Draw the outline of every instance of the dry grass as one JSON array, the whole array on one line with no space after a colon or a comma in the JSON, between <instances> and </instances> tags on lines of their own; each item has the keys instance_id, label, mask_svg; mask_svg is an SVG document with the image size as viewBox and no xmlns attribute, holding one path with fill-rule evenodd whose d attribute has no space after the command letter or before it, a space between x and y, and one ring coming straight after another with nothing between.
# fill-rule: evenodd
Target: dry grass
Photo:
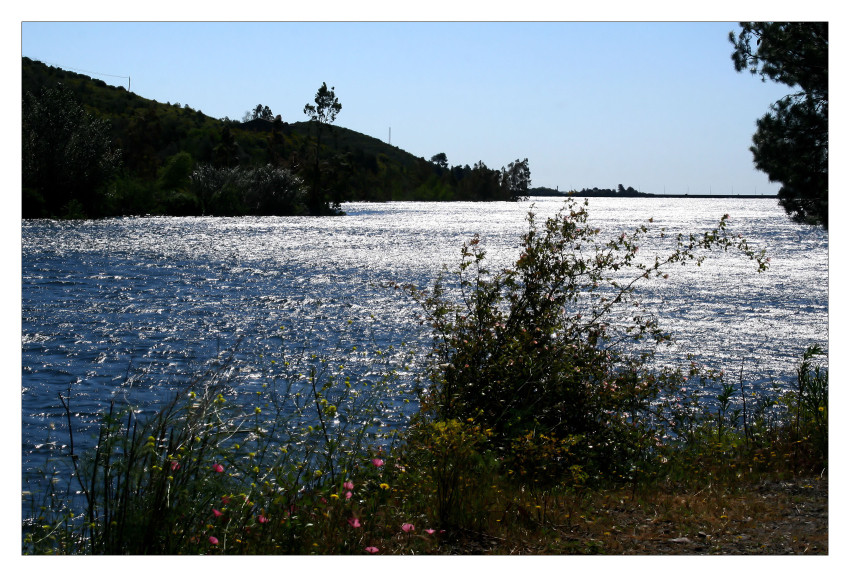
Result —
<instances>
[{"instance_id":1,"label":"dry grass","mask_svg":"<svg viewBox=\"0 0 850 577\"><path fill-rule=\"evenodd\" d=\"M747 482L741 486L709 485L698 488L665 484L643 489L634 494L629 488L590 493L577 498L549 499L545 513L542 506L513 503L500 503L507 511L506 518L491 524L488 531L460 530L451 534L433 553L452 554L638 554L646 555L828 554L828 482L826 478L799 478L789 481Z\"/></svg>"}]
</instances>

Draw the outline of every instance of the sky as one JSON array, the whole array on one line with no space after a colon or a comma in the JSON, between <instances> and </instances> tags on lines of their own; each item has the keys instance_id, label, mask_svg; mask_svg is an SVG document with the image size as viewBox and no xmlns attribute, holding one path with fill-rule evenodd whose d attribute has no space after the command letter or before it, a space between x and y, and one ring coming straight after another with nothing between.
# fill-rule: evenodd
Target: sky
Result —
<instances>
[{"instance_id":1,"label":"sky","mask_svg":"<svg viewBox=\"0 0 850 577\"><path fill-rule=\"evenodd\" d=\"M775 194L779 187L754 168L749 148L757 119L768 111L770 104L790 92L791 88L734 70L728 33L741 28L733 22L62 22L21 21L21 55L125 87L144 98L185 105L216 118L241 119L248 110L261 103L290 123L307 119L303 111L323 82L334 87L342 108L335 124L384 140L426 160L443 151L453 166L481 162L498 169L517 159L528 158L533 185L564 189L632 187L650 193L731 194Z\"/></svg>"}]
</instances>

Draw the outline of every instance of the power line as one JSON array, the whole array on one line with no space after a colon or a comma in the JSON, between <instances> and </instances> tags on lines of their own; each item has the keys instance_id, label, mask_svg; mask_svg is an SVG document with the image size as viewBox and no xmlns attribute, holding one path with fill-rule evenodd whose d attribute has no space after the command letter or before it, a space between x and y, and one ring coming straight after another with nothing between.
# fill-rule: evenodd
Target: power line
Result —
<instances>
[{"instance_id":1,"label":"power line","mask_svg":"<svg viewBox=\"0 0 850 577\"><path fill-rule=\"evenodd\" d=\"M118 75L91 71L75 68L67 67L54 63L43 61L42 62L48 65L57 67L64 70L72 71L76 72L80 72L91 75L111 77L126 79L128 80L128 92L129 90L129 82L131 77L129 76Z\"/></svg>"}]
</instances>

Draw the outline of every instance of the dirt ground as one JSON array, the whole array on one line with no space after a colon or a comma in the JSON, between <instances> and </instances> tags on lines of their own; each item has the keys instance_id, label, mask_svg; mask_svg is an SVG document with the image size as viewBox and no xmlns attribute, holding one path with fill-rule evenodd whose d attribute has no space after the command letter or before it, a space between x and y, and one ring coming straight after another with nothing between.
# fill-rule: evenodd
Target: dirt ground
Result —
<instances>
[{"instance_id":1,"label":"dirt ground","mask_svg":"<svg viewBox=\"0 0 850 577\"><path fill-rule=\"evenodd\" d=\"M626 494L614 497L591 509L592 514L582 515L580 520L564 525L547 525L547 541L540 540L540 531L533 531L537 538L523 539L516 535L500 537L469 531L439 553L446 554L539 554L672 555L828 555L828 480L824 478L804 478L791 481L769 481L738 488L730 494L709 489L693 493L669 491L632 499Z\"/></svg>"}]
</instances>

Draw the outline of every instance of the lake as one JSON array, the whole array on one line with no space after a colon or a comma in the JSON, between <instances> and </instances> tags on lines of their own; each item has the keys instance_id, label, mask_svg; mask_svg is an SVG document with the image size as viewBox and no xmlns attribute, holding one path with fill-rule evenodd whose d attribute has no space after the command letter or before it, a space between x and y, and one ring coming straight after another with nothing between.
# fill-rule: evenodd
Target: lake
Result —
<instances>
[{"instance_id":1,"label":"lake","mask_svg":"<svg viewBox=\"0 0 850 577\"><path fill-rule=\"evenodd\" d=\"M345 205L346 217L125 218L90 221L22 221L22 452L24 475L44 459L51 447L67 443L63 410L57 395L69 396L75 425L89 427L110 400L128 401L152 411L173 390L194 377L209 362L237 346L245 387L255 386L265 376L262 360L301 348L334 356L351 350L400 349L427 350L430 339L416 303L385 284L412 283L425 289L444 267L457 267L462 243L478 233L495 269L515 261L530 207L540 218L556 213L564 199L538 198L522 203L354 203ZM660 364L678 362L690 351L703 363L741 376L750 387L789 386L804 348L811 343L828 344L828 235L823 230L792 224L773 199L594 198L589 201L590 223L603 230L602 239L617 235L653 218L653 225L677 234L713 229L723 214L731 214L730 231L743 234L755 248L765 248L771 259L770 271L759 275L752 261L731 253L712 254L701 267L674 267L667 281L648 281L641 295L677 341L659 357ZM663 248L655 238L640 247L647 258ZM365 373L372 369L358 357ZM415 367L402 377L413 379Z\"/></svg>"}]
</instances>

